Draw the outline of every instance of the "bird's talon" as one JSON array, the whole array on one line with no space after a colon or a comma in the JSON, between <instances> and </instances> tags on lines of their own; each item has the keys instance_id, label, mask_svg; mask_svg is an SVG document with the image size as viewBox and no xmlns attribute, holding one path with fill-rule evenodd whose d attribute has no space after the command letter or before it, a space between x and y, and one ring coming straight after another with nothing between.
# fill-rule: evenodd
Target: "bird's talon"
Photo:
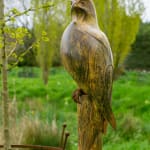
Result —
<instances>
[{"instance_id":1,"label":"bird's talon","mask_svg":"<svg viewBox=\"0 0 150 150\"><path fill-rule=\"evenodd\" d=\"M80 95L78 100L79 104L81 104L82 100L81 102L81 98Z\"/></svg>"},{"instance_id":2,"label":"bird's talon","mask_svg":"<svg viewBox=\"0 0 150 150\"><path fill-rule=\"evenodd\" d=\"M74 91L72 97L75 102L79 104L83 103L82 102L81 97L82 95L86 95L84 91L82 89L78 89Z\"/></svg>"}]
</instances>

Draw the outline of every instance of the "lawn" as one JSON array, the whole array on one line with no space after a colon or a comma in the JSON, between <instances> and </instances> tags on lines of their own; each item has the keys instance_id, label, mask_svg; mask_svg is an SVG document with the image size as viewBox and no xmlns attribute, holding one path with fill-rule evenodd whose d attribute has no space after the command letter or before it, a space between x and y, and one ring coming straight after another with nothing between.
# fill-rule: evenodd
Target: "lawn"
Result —
<instances>
[{"instance_id":1,"label":"lawn","mask_svg":"<svg viewBox=\"0 0 150 150\"><path fill-rule=\"evenodd\" d=\"M68 126L68 130L71 134L69 140L71 146L70 150L77 150L77 120L76 105L71 98L71 94L77 87L75 83L65 70L62 68L52 68L50 72L49 81L48 85L45 87L40 77L41 75L39 68L15 68L9 72L9 79L8 83L9 91L9 95L11 103L11 109L10 117L13 120L11 124L12 128L18 125L22 120L22 118L27 118L30 120L38 120L43 123L50 126L55 119L57 130L61 131L61 126L65 121ZM110 126L108 129L108 133L104 136L104 150L146 150L150 149L150 73L144 72L128 71L116 81L114 81L112 102L113 110L115 114L117 122L117 130L113 131ZM2 118L0 115L0 124L2 124Z\"/></svg>"}]
</instances>

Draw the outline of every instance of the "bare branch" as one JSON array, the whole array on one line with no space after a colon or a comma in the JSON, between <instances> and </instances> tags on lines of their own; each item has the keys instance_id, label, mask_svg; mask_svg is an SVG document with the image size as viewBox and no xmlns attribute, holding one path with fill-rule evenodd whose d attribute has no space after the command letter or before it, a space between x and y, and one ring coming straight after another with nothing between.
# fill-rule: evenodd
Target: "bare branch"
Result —
<instances>
[{"instance_id":1,"label":"bare branch","mask_svg":"<svg viewBox=\"0 0 150 150\"><path fill-rule=\"evenodd\" d=\"M13 19L17 17L21 16L28 13L32 11L35 11L41 9L45 9L51 7L53 7L55 5L53 4L49 5L44 5L40 7L36 8L31 8L27 9L22 12L15 14L11 16L7 16L9 17L4 21L7 22L11 21L11 19Z\"/></svg>"}]
</instances>

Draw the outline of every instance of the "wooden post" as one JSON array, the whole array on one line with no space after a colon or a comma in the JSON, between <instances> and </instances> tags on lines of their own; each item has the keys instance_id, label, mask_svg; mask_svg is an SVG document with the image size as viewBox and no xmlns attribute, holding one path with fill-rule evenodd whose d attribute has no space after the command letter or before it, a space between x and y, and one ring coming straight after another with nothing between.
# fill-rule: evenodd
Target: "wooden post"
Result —
<instances>
[{"instance_id":1,"label":"wooden post","mask_svg":"<svg viewBox=\"0 0 150 150\"><path fill-rule=\"evenodd\" d=\"M2 94L3 110L3 118L4 134L4 148L5 150L9 150L10 148L10 143L9 126L9 122L8 105L8 96L7 79L7 59L5 45L6 45L5 42L5 34L4 29L5 25L4 18L4 1L2 0L0 0L0 36L2 40L1 41L1 45L2 43L1 47L0 52L1 50L1 63L2 63L1 67L2 83Z\"/></svg>"},{"instance_id":2,"label":"wooden post","mask_svg":"<svg viewBox=\"0 0 150 150\"><path fill-rule=\"evenodd\" d=\"M102 129L102 127L100 127L96 129L95 119L96 119L94 104L89 100L88 96L83 96L81 97L82 101L82 104L78 104L77 109L78 107L78 142L79 140L78 146L78 150L102 150L102 132L101 134L100 129ZM91 142L92 141L94 142Z\"/></svg>"}]
</instances>

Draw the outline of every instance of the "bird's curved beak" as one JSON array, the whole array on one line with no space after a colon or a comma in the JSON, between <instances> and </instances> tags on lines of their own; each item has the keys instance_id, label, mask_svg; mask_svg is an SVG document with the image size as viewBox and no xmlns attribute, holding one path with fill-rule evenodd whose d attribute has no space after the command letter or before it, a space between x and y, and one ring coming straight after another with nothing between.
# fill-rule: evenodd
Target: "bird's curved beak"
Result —
<instances>
[{"instance_id":1,"label":"bird's curved beak","mask_svg":"<svg viewBox=\"0 0 150 150\"><path fill-rule=\"evenodd\" d=\"M71 3L72 1L71 8L71 9L75 7L77 7L78 3L80 0L72 0Z\"/></svg>"}]
</instances>

